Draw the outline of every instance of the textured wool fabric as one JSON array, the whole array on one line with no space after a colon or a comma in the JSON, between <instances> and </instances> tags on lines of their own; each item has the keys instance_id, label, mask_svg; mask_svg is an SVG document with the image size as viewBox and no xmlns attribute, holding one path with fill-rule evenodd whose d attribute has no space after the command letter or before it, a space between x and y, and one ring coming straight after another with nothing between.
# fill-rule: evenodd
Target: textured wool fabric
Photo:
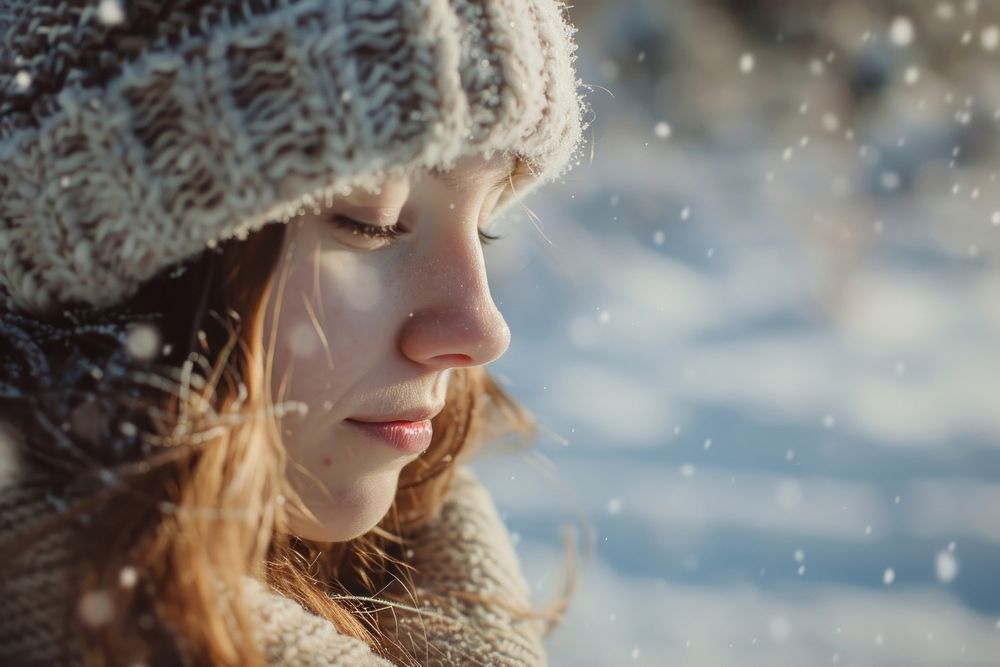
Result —
<instances>
[{"instance_id":1,"label":"textured wool fabric","mask_svg":"<svg viewBox=\"0 0 1000 667\"><path fill-rule=\"evenodd\" d=\"M580 148L586 104L574 72L575 48L561 1L549 0L134 0L124 3L72 0L0 0L0 297L26 311L41 315L67 304L114 305L159 271L232 236L242 237L272 220L286 221L306 205L327 202L348 187L375 187L388 171L449 166L462 155L503 151L518 155L530 165L535 177L502 194L497 213L541 184L566 174Z\"/></svg>"},{"instance_id":2,"label":"textured wool fabric","mask_svg":"<svg viewBox=\"0 0 1000 667\"><path fill-rule=\"evenodd\" d=\"M28 554L12 563L5 563L0 581L0 665L75 665L82 664L74 653L72 644L61 634L60 627L62 614L74 606L65 602L66 591L72 587L70 571L72 567L71 545L74 535L70 530L52 531ZM65 503L54 490L50 478L27 471L17 475L16 480L0 487L0 549L19 543L37 525L65 507ZM4 450L0 456L9 456L11 452Z\"/></svg>"},{"instance_id":3,"label":"textured wool fabric","mask_svg":"<svg viewBox=\"0 0 1000 667\"><path fill-rule=\"evenodd\" d=\"M516 553L490 496L469 468L461 465L456 468L453 486L438 518L409 541L414 553L411 562L420 574L416 590L426 608L445 618L428 618L391 609L382 612L381 624L423 665L476 665L533 666L546 664L546 655L542 639L545 624L539 619L516 619L501 606L505 603L527 608L530 604L530 590L523 577ZM453 591L496 598L501 605L484 605L449 593Z\"/></svg>"},{"instance_id":4,"label":"textured wool fabric","mask_svg":"<svg viewBox=\"0 0 1000 667\"><path fill-rule=\"evenodd\" d=\"M421 603L422 615L396 607L384 609L380 622L420 664L429 667L448 665L497 665L513 667L537 666L547 664L542 637L543 627L539 619L517 620L501 608L463 601L449 594L454 591L497 597L501 602L528 608L531 596L509 537L489 494L469 468L460 464L439 517L407 541L414 554L409 561L417 571L415 596ZM365 665L388 667L391 663L371 654L363 643L337 634L330 624L306 612L298 603L254 587L250 599L262 599L267 641L266 648L271 664L293 664L306 666ZM331 658L332 647L339 647L344 657ZM298 661L283 662L280 656L299 655Z\"/></svg>"},{"instance_id":5,"label":"textured wool fabric","mask_svg":"<svg viewBox=\"0 0 1000 667\"><path fill-rule=\"evenodd\" d=\"M499 601L527 608L531 598L508 533L488 493L468 466L459 464L440 515L406 542L413 553L415 594L421 613L397 607L384 611L384 627L424 665L493 665L531 667L546 664L541 621L535 619L517 620L501 607L488 608L454 599L450 593L457 590L498 597ZM57 622L67 609L79 624L84 604L64 599L71 565L68 544L74 539L82 539L86 529L78 527L57 531L14 566L13 577L0 593L0 665L40 665L77 667L83 662ZM245 579L244 599L258 622L257 644L263 649L268 665L291 667L391 667L393 663L374 654L364 642L339 634L332 624L252 579ZM20 479L17 484L0 488L0 544L20 536L58 509L44 480Z\"/></svg>"}]
</instances>

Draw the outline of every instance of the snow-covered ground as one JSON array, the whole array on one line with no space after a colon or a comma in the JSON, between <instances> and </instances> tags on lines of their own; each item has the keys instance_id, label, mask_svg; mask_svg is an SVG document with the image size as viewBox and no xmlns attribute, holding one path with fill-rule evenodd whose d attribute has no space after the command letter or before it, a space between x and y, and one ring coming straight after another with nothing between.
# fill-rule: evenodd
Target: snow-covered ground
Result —
<instances>
[{"instance_id":1,"label":"snow-covered ground","mask_svg":"<svg viewBox=\"0 0 1000 667\"><path fill-rule=\"evenodd\" d=\"M511 348L491 369L542 422L542 435L532 450L483 458L475 464L508 522L540 604L552 599L567 573L561 526L578 526L579 581L567 618L548 641L553 665L1000 665L1000 271L1000 196L994 171L925 160L904 142L888 143L873 157L876 132L916 136L903 122L845 139L818 106L800 114L816 131L780 140L773 135L732 145L704 142L636 120L629 97L618 90L597 113L595 154L560 183L525 202L540 220L517 214L496 228L508 237L487 249L493 292L514 333ZM920 113L954 103L943 98L928 98Z\"/></svg>"}]
</instances>

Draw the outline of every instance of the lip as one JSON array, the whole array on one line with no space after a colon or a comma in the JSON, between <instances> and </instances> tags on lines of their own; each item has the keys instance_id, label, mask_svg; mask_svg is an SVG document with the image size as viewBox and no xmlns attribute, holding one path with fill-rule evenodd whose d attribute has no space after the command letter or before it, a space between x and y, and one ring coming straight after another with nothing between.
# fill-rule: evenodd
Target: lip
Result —
<instances>
[{"instance_id":1,"label":"lip","mask_svg":"<svg viewBox=\"0 0 1000 667\"><path fill-rule=\"evenodd\" d=\"M344 423L351 428L372 438L380 441L404 453L415 454L423 452L430 444L433 433L432 423L429 418L414 421L402 420L379 422L371 422L345 418Z\"/></svg>"},{"instance_id":2,"label":"lip","mask_svg":"<svg viewBox=\"0 0 1000 667\"><path fill-rule=\"evenodd\" d=\"M406 411L390 415L368 416L357 416L350 418L351 421L371 423L412 422L418 422L431 419L441 412L444 406L433 407L421 407Z\"/></svg>"}]
</instances>

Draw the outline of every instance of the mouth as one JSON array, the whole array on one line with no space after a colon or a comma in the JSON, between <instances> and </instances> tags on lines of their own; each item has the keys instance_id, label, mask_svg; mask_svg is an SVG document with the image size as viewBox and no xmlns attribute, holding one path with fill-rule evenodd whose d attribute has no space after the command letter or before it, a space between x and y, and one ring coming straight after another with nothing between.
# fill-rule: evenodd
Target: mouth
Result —
<instances>
[{"instance_id":1,"label":"mouth","mask_svg":"<svg viewBox=\"0 0 1000 667\"><path fill-rule=\"evenodd\" d=\"M419 422L432 419L443 410L444 405L436 406L422 406L389 414L366 416L357 416L350 418L350 421L369 423Z\"/></svg>"},{"instance_id":2,"label":"mouth","mask_svg":"<svg viewBox=\"0 0 1000 667\"><path fill-rule=\"evenodd\" d=\"M418 454L426 450L430 444L433 434L433 430L430 418L417 420L371 421L364 421L356 419L345 419L344 423L350 428L372 439L388 445L401 452L408 454Z\"/></svg>"}]
</instances>

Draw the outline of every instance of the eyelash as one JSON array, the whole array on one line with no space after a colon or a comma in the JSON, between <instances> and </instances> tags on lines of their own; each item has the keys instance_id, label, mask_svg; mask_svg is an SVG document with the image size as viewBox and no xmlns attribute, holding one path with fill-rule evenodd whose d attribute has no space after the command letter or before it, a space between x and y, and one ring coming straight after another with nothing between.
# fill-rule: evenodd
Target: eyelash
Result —
<instances>
[{"instance_id":1,"label":"eyelash","mask_svg":"<svg viewBox=\"0 0 1000 667\"><path fill-rule=\"evenodd\" d=\"M330 220L337 226L348 229L367 238L379 240L393 240L404 231L398 223L391 226L379 226L366 224L343 215L335 215ZM504 237L489 234L480 230L479 235L481 243L485 246Z\"/></svg>"}]
</instances>

